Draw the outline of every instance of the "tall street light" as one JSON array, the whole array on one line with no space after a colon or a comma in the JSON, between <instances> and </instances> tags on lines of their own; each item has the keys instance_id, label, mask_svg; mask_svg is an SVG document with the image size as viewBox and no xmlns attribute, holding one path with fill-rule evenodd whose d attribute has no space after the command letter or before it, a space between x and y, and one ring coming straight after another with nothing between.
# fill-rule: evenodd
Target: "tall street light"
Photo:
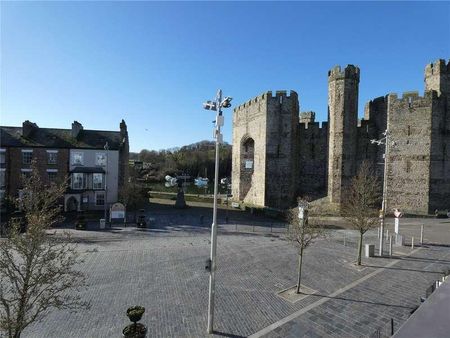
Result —
<instances>
[{"instance_id":1,"label":"tall street light","mask_svg":"<svg viewBox=\"0 0 450 338\"><path fill-rule=\"evenodd\" d=\"M383 145L385 146L384 157L384 171L383 182L382 203L382 207L380 217L380 228L379 257L383 256L384 236L384 227L386 211L387 181L387 166L389 147L390 137L388 129L383 133L384 137L379 140L374 139L370 141L372 144Z\"/></svg>"},{"instance_id":2,"label":"tall street light","mask_svg":"<svg viewBox=\"0 0 450 338\"><path fill-rule=\"evenodd\" d=\"M222 108L227 108L231 107L231 97L226 97L222 100L222 90L220 88L214 101L208 101L203 104L204 109L216 111L216 116L214 133L215 143L215 167L214 190L213 219L211 231L211 248L210 259L207 261L206 268L210 273L209 288L208 321L207 333L213 333L214 310L215 288L216 255L217 239L217 200L218 188L219 166L219 147L223 140L223 136L220 131L220 127L224 125L224 118L222 114Z\"/></svg>"},{"instance_id":3,"label":"tall street light","mask_svg":"<svg viewBox=\"0 0 450 338\"><path fill-rule=\"evenodd\" d=\"M106 219L107 215L107 181L108 163L108 155L109 145L107 141L104 146L104 148L106 152L105 174L104 191L105 189L104 206L104 216L105 224L107 221Z\"/></svg>"}]
</instances>

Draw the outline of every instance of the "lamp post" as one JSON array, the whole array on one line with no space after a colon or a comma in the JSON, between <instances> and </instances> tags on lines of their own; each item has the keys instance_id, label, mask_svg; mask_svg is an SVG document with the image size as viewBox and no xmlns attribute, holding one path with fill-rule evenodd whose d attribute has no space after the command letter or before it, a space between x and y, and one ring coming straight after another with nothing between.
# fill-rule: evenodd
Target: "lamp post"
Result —
<instances>
[{"instance_id":1,"label":"lamp post","mask_svg":"<svg viewBox=\"0 0 450 338\"><path fill-rule=\"evenodd\" d=\"M385 146L384 157L384 169L383 184L382 201L382 205L380 217L380 228L379 257L383 256L384 236L384 227L386 211L387 181L387 165L389 148L390 136L387 128L383 134L385 136L379 140L374 139L370 141L372 144L383 145Z\"/></svg>"},{"instance_id":2,"label":"lamp post","mask_svg":"<svg viewBox=\"0 0 450 338\"><path fill-rule=\"evenodd\" d=\"M210 271L209 288L208 319L207 333L213 333L214 310L215 290L216 251L217 245L217 200L218 188L219 166L219 147L223 140L223 137L219 129L224 125L224 119L221 108L230 108L232 97L226 97L222 100L222 90L219 89L216 96L215 101L208 101L203 104L204 109L216 111L216 116L214 133L215 143L215 167L214 190L213 218L211 232L211 249L210 258L206 268Z\"/></svg>"},{"instance_id":3,"label":"lamp post","mask_svg":"<svg viewBox=\"0 0 450 338\"><path fill-rule=\"evenodd\" d=\"M105 190L104 207L104 215L105 223L107 222L106 217L107 219L107 181L108 163L108 155L109 145L107 141L104 146L104 148L106 152L106 156L105 171L105 181L104 186Z\"/></svg>"}]
</instances>

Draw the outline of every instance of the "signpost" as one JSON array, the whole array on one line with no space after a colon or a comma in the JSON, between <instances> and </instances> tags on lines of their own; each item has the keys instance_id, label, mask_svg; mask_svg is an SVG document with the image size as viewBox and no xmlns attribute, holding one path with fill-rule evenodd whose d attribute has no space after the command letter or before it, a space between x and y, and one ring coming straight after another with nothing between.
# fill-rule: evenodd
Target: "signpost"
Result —
<instances>
[{"instance_id":1,"label":"signpost","mask_svg":"<svg viewBox=\"0 0 450 338\"><path fill-rule=\"evenodd\" d=\"M396 208L397 209L394 209L395 222L394 227L395 225L394 230L397 236L399 233L399 218L402 217L403 214Z\"/></svg>"},{"instance_id":2,"label":"signpost","mask_svg":"<svg viewBox=\"0 0 450 338\"><path fill-rule=\"evenodd\" d=\"M118 221L124 221L125 219L125 206L121 203L114 203L111 207L110 211L110 215L111 219L110 220L111 222Z\"/></svg>"}]
</instances>

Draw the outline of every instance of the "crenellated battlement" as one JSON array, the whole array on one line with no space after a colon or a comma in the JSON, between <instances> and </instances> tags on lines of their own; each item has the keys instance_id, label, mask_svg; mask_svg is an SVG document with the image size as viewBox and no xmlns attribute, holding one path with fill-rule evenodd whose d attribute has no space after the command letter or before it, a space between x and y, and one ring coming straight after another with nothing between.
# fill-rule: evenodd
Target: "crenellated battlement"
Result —
<instances>
[{"instance_id":1,"label":"crenellated battlement","mask_svg":"<svg viewBox=\"0 0 450 338\"><path fill-rule=\"evenodd\" d=\"M291 99L298 99L298 95L296 91L290 90L288 95L288 91L284 90L277 90L274 96L272 92L273 91L268 91L259 95L236 107L235 107L233 111L236 112L241 110L246 109L252 105L253 104L255 104L266 101L270 99L278 99L281 97Z\"/></svg>"},{"instance_id":2,"label":"crenellated battlement","mask_svg":"<svg viewBox=\"0 0 450 338\"><path fill-rule=\"evenodd\" d=\"M450 60L447 61L447 62L443 59L439 59L434 62L427 65L426 64L425 71L425 77L431 76L437 74L450 74Z\"/></svg>"},{"instance_id":3,"label":"crenellated battlement","mask_svg":"<svg viewBox=\"0 0 450 338\"><path fill-rule=\"evenodd\" d=\"M418 91L406 91L408 92L403 92L400 98L396 93L392 93L388 94L388 102L392 103L393 102L402 102L411 104L414 102L421 102L425 103L438 98L438 94L434 91L426 91L423 96L420 96Z\"/></svg>"},{"instance_id":4,"label":"crenellated battlement","mask_svg":"<svg viewBox=\"0 0 450 338\"><path fill-rule=\"evenodd\" d=\"M328 122L324 121L322 122L309 122L311 123L300 122L299 125L300 130L315 130L313 129L319 130L320 133L325 132L327 132L328 128Z\"/></svg>"},{"instance_id":5,"label":"crenellated battlement","mask_svg":"<svg viewBox=\"0 0 450 338\"><path fill-rule=\"evenodd\" d=\"M360 76L360 68L350 64L345 67L342 71L340 66L336 66L330 70L328 72L328 82L333 81L341 79L351 79L355 80L359 82Z\"/></svg>"}]
</instances>

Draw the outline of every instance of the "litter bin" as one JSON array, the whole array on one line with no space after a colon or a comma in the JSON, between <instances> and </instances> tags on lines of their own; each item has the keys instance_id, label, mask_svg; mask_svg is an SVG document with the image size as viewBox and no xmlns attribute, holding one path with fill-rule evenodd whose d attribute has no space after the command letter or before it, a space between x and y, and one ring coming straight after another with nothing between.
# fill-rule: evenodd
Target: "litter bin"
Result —
<instances>
[{"instance_id":1,"label":"litter bin","mask_svg":"<svg viewBox=\"0 0 450 338\"><path fill-rule=\"evenodd\" d=\"M103 219L100 219L100 229L105 229L105 223L106 225L105 219L101 218Z\"/></svg>"},{"instance_id":2,"label":"litter bin","mask_svg":"<svg viewBox=\"0 0 450 338\"><path fill-rule=\"evenodd\" d=\"M365 257L374 257L375 246L372 244L365 244Z\"/></svg>"}]
</instances>

